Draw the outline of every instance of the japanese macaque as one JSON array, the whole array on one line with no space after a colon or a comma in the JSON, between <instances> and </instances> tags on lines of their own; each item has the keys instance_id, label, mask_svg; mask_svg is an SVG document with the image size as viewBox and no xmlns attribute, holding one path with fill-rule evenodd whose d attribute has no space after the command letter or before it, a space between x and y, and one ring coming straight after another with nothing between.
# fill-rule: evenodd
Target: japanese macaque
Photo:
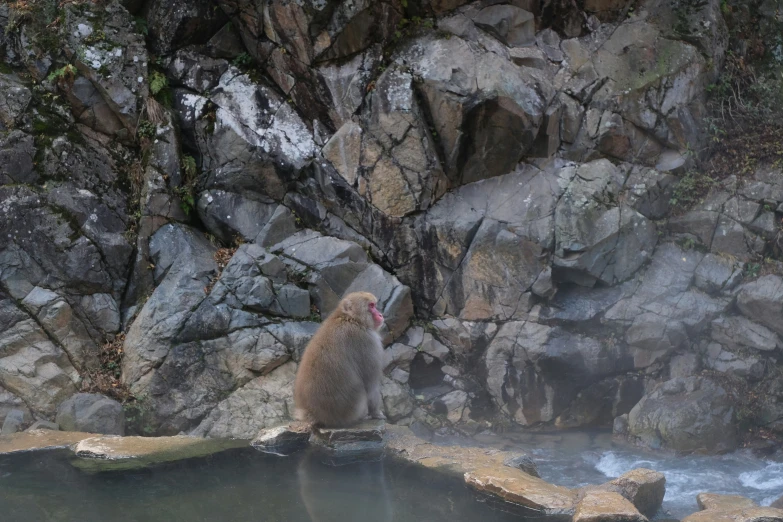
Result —
<instances>
[{"instance_id":1,"label":"japanese macaque","mask_svg":"<svg viewBox=\"0 0 783 522\"><path fill-rule=\"evenodd\" d=\"M384 360L383 346L378 331L383 324L384 318L377 308L377 299L371 293L357 292L346 295L321 326L305 349L296 378L294 394L296 418L317 427L346 427L369 416L376 419L384 419L380 389Z\"/></svg>"}]
</instances>

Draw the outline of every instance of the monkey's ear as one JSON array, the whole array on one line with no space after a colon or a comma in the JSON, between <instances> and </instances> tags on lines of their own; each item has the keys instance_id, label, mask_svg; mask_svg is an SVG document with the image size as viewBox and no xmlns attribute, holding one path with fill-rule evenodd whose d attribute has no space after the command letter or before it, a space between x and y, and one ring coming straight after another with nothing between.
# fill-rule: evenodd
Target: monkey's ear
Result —
<instances>
[{"instance_id":1,"label":"monkey's ear","mask_svg":"<svg viewBox=\"0 0 783 522\"><path fill-rule=\"evenodd\" d=\"M342 312L350 315L351 311L351 306L352 304L350 300L346 299L344 299L341 303L341 310Z\"/></svg>"}]
</instances>

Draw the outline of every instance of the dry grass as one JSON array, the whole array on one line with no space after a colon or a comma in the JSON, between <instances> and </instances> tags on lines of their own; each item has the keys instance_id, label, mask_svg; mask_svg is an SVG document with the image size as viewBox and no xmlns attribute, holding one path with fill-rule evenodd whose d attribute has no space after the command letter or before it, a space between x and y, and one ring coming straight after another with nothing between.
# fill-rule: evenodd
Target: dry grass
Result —
<instances>
[{"instance_id":1,"label":"dry grass","mask_svg":"<svg viewBox=\"0 0 783 522\"><path fill-rule=\"evenodd\" d=\"M121 383L121 374L122 360L124 356L124 348L125 334L120 333L114 339L103 344L100 349L98 355L100 365L92 369L86 369L81 391L86 392L99 393L113 398L123 403L134 398L125 384Z\"/></svg>"}]
</instances>

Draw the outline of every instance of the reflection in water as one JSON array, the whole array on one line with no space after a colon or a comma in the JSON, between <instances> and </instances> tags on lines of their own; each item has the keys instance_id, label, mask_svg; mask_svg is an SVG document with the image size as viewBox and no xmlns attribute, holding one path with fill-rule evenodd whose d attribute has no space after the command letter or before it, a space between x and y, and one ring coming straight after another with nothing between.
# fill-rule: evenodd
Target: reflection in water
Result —
<instances>
[{"instance_id":1,"label":"reflection in water","mask_svg":"<svg viewBox=\"0 0 783 522\"><path fill-rule=\"evenodd\" d=\"M298 465L297 470L301 497L312 522L363 522L368 520L387 522L394 520L392 503L383 461L372 457L346 464L344 468L331 465L329 457L323 451L313 447L306 450ZM338 476L348 471L351 475L350 480L343 480ZM330 483L331 487L327 488L323 486Z\"/></svg>"},{"instance_id":2,"label":"reflection in water","mask_svg":"<svg viewBox=\"0 0 783 522\"><path fill-rule=\"evenodd\" d=\"M159 522L211 522L224 520L234 522L349 522L353 521L406 522L473 522L480 519L498 522L518 522L529 520L511 512L508 505L485 502L466 486L460 477L450 477L389 458L351 459L346 463L312 451L302 451L287 457L269 455L247 448L227 451L207 457L164 464L151 469L113 472L89 473L71 466L68 451L52 451L0 456L0 521L27 522Z\"/></svg>"}]
</instances>

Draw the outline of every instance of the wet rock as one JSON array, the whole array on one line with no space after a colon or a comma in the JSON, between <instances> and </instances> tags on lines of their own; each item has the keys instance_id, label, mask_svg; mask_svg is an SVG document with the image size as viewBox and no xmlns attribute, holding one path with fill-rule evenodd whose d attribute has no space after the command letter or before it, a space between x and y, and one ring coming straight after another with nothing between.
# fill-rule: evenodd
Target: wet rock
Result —
<instances>
[{"instance_id":1,"label":"wet rock","mask_svg":"<svg viewBox=\"0 0 783 522\"><path fill-rule=\"evenodd\" d=\"M615 418L613 422L613 430L612 428L613 435L622 436L627 436L629 428L628 421L628 414L624 414Z\"/></svg>"},{"instance_id":2,"label":"wet rock","mask_svg":"<svg viewBox=\"0 0 783 522\"><path fill-rule=\"evenodd\" d=\"M59 424L44 420L38 420L33 423L26 431L41 430L46 430L59 431L60 429Z\"/></svg>"},{"instance_id":3,"label":"wet rock","mask_svg":"<svg viewBox=\"0 0 783 522\"><path fill-rule=\"evenodd\" d=\"M504 461L504 465L510 467L519 469L532 476L541 478L540 477L537 467L533 459L528 454L525 453L517 455L511 456Z\"/></svg>"},{"instance_id":4,"label":"wet rock","mask_svg":"<svg viewBox=\"0 0 783 522\"><path fill-rule=\"evenodd\" d=\"M15 409L9 411L6 415L4 421L0 430L0 434L4 435L8 435L22 430L22 427L25 421L25 412L21 410Z\"/></svg>"},{"instance_id":5,"label":"wet rock","mask_svg":"<svg viewBox=\"0 0 783 522\"><path fill-rule=\"evenodd\" d=\"M108 436L85 438L73 446L72 450L77 458L72 463L75 467L87 471L113 471L144 468L160 463L207 456L225 450L245 446L248 441L226 440L212 440L182 435L168 437L142 437L132 436L128 437Z\"/></svg>"},{"instance_id":6,"label":"wet rock","mask_svg":"<svg viewBox=\"0 0 783 522\"><path fill-rule=\"evenodd\" d=\"M629 435L645 445L654 448L664 447L684 452L705 452L710 453L731 451L737 447L737 429L735 419L734 402L724 389L714 382L704 377L675 378L659 385L633 408L629 414Z\"/></svg>"},{"instance_id":7,"label":"wet rock","mask_svg":"<svg viewBox=\"0 0 783 522\"><path fill-rule=\"evenodd\" d=\"M18 432L8 436L0 437L0 455L37 450L61 448L67 448L85 439L94 437L94 434L87 433L56 431L44 429L22 432Z\"/></svg>"},{"instance_id":8,"label":"wet rock","mask_svg":"<svg viewBox=\"0 0 783 522\"><path fill-rule=\"evenodd\" d=\"M783 334L783 326L779 319L783 311L783 279L774 275L762 276L757 280L742 284L738 289L737 298L737 305L742 314L754 321L758 322L779 334Z\"/></svg>"},{"instance_id":9,"label":"wet rock","mask_svg":"<svg viewBox=\"0 0 783 522\"><path fill-rule=\"evenodd\" d=\"M647 520L630 502L617 493L612 492L594 491L586 494L577 504L575 513L573 517L573 522L643 522Z\"/></svg>"},{"instance_id":10,"label":"wet rock","mask_svg":"<svg viewBox=\"0 0 783 522\"><path fill-rule=\"evenodd\" d=\"M278 455L289 455L306 446L310 437L310 432L309 427L293 424L262 429L251 443L252 446L260 451L267 453L272 453Z\"/></svg>"},{"instance_id":11,"label":"wet rock","mask_svg":"<svg viewBox=\"0 0 783 522\"><path fill-rule=\"evenodd\" d=\"M315 437L322 443L328 446L335 448L345 444L349 444L357 442L383 442L385 431L385 422L378 420L366 420L355 426L344 428L318 428L313 432Z\"/></svg>"},{"instance_id":12,"label":"wet rock","mask_svg":"<svg viewBox=\"0 0 783 522\"><path fill-rule=\"evenodd\" d=\"M386 444L385 439L386 426L383 420L367 419L351 427L341 428L314 428L311 442L322 448L325 460L333 465L346 464L357 460L362 460L382 458L383 452Z\"/></svg>"},{"instance_id":13,"label":"wet rock","mask_svg":"<svg viewBox=\"0 0 783 522\"><path fill-rule=\"evenodd\" d=\"M783 520L783 510L770 507L758 507L756 503L749 499L739 496L702 493L696 497L701 511L685 518L682 522L752 522L775 521Z\"/></svg>"},{"instance_id":14,"label":"wet rock","mask_svg":"<svg viewBox=\"0 0 783 522\"><path fill-rule=\"evenodd\" d=\"M618 493L629 501L644 515L651 518L661 509L665 492L666 479L663 474L649 469L639 468L630 471L597 488Z\"/></svg>"},{"instance_id":15,"label":"wet rock","mask_svg":"<svg viewBox=\"0 0 783 522\"><path fill-rule=\"evenodd\" d=\"M78 393L63 402L58 408L56 422L65 431L78 431L116 435L124 435L125 429L125 415L121 404L100 394Z\"/></svg>"},{"instance_id":16,"label":"wet rock","mask_svg":"<svg viewBox=\"0 0 783 522\"><path fill-rule=\"evenodd\" d=\"M519 469L503 465L506 460L517 455L501 451L488 451L482 448L457 446L442 446L431 444L414 436L410 429L397 426L387 426L387 451L410 462L463 478L468 485L480 491L489 493L527 509L529 514L569 517L573 514L576 499L576 495L568 489L552 485Z\"/></svg>"}]
</instances>

